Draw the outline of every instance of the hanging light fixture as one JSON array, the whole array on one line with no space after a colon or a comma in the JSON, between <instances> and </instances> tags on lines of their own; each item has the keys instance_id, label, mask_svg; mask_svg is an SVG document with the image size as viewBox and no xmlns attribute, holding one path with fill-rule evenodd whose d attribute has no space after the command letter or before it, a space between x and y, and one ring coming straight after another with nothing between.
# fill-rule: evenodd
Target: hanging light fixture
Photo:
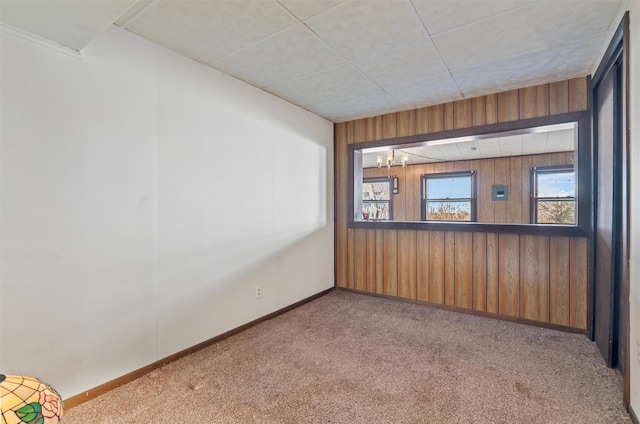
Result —
<instances>
[{"instance_id":1,"label":"hanging light fixture","mask_svg":"<svg viewBox=\"0 0 640 424\"><path fill-rule=\"evenodd\" d=\"M386 165L387 163L387 167L389 170L394 163L394 151L391 151L388 155Z\"/></svg>"},{"instance_id":2,"label":"hanging light fixture","mask_svg":"<svg viewBox=\"0 0 640 424\"><path fill-rule=\"evenodd\" d=\"M407 167L406 166L408 162L409 158L407 154L403 154L401 161L403 167Z\"/></svg>"},{"instance_id":3,"label":"hanging light fixture","mask_svg":"<svg viewBox=\"0 0 640 424\"><path fill-rule=\"evenodd\" d=\"M379 155L379 157L378 155L376 159L377 161L377 167L380 168L382 167L383 160L383 156Z\"/></svg>"}]
</instances>

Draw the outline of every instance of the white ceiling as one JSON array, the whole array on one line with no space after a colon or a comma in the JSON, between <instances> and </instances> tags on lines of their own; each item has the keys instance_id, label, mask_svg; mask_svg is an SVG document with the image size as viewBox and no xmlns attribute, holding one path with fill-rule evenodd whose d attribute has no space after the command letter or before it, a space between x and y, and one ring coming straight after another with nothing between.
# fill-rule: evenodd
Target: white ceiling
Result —
<instances>
[{"instance_id":1,"label":"white ceiling","mask_svg":"<svg viewBox=\"0 0 640 424\"><path fill-rule=\"evenodd\" d=\"M399 166L403 155L407 155L409 165L426 163L447 162L463 160L472 160L559 152L574 151L577 141L575 127L567 128L572 125L551 126L534 132L524 131L520 134L514 134L506 136L478 137L463 137L462 139L440 140L424 143L424 145L397 149L375 148L363 150L362 161L362 168L372 168L377 166L377 158L381 155L384 167L388 156L393 153L393 166Z\"/></svg>"},{"instance_id":2,"label":"white ceiling","mask_svg":"<svg viewBox=\"0 0 640 424\"><path fill-rule=\"evenodd\" d=\"M151 41L244 81L335 122L339 122L430 105L589 74L602 53L622 0L199 0L0 0L0 21L10 26L80 51L110 25L116 24Z\"/></svg>"}]
</instances>

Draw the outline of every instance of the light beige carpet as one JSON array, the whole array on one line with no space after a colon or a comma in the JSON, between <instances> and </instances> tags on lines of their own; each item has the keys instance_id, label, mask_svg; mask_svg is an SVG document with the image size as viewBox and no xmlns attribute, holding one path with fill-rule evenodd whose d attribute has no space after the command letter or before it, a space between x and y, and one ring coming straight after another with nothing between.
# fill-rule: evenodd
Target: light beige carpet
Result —
<instances>
[{"instance_id":1,"label":"light beige carpet","mask_svg":"<svg viewBox=\"0 0 640 424\"><path fill-rule=\"evenodd\" d=\"M594 344L584 336L450 312L402 302L336 291L317 300L159 369L131 383L67 411L64 424L125 423L547 423L631 423L622 405L621 378L617 372L606 367Z\"/></svg>"}]
</instances>

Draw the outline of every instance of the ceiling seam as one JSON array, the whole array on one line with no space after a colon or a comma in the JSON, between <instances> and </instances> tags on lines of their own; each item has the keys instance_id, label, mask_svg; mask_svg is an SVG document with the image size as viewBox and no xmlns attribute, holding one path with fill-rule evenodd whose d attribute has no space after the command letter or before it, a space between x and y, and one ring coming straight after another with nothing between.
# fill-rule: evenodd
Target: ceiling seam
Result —
<instances>
[{"instance_id":1,"label":"ceiling seam","mask_svg":"<svg viewBox=\"0 0 640 424\"><path fill-rule=\"evenodd\" d=\"M425 39L432 44L432 45L446 69L456 87L460 96L464 99L465 97L449 66L440 52L436 44L433 40L431 35L428 30L425 23L422 20L418 13L413 0L407 0L405 2L408 6L413 15L417 20L419 24L418 26L421 30Z\"/></svg>"}]
</instances>

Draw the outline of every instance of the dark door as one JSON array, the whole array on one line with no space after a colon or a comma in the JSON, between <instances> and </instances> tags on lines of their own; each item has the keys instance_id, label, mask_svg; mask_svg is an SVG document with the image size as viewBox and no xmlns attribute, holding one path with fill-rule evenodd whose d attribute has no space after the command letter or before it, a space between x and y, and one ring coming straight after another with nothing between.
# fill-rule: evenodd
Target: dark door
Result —
<instances>
[{"instance_id":1,"label":"dark door","mask_svg":"<svg viewBox=\"0 0 640 424\"><path fill-rule=\"evenodd\" d=\"M594 327L594 338L607 364L612 367L615 363L614 348L616 322L615 305L616 269L615 265L617 221L614 213L617 195L615 182L618 180L615 153L616 124L615 119L616 73L612 67L612 72L608 72L599 83L594 94L596 112L596 147L595 198L596 209L595 218L596 223L595 234L595 278Z\"/></svg>"},{"instance_id":2,"label":"dark door","mask_svg":"<svg viewBox=\"0 0 640 424\"><path fill-rule=\"evenodd\" d=\"M628 140L628 15L626 13L593 79L594 175L594 240L593 337L608 366L619 368L623 375L624 404L629 404L630 377L629 372L629 320L628 237L629 233L628 212Z\"/></svg>"}]
</instances>

